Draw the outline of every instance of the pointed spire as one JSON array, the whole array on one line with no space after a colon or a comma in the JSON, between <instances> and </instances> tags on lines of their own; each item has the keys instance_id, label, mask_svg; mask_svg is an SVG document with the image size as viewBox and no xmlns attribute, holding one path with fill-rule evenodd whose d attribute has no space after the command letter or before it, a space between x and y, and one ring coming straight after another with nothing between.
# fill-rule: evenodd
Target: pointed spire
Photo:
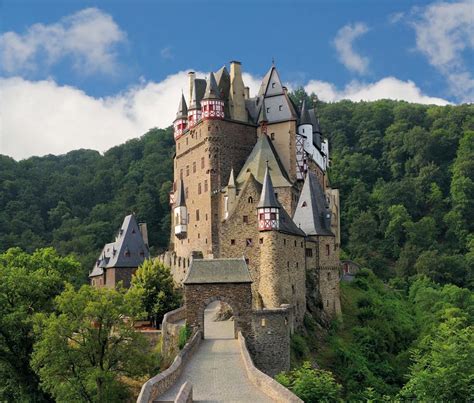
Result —
<instances>
[{"instance_id":1,"label":"pointed spire","mask_svg":"<svg viewBox=\"0 0 474 403\"><path fill-rule=\"evenodd\" d=\"M268 208L272 207L279 208L280 206L276 198L274 190L269 171L268 160L267 163L261 195L259 203L257 208Z\"/></svg>"},{"instance_id":2,"label":"pointed spire","mask_svg":"<svg viewBox=\"0 0 474 403\"><path fill-rule=\"evenodd\" d=\"M183 92L181 97L178 109L176 116L176 119L188 118L187 117L188 110L187 105L184 96Z\"/></svg>"},{"instance_id":3,"label":"pointed spire","mask_svg":"<svg viewBox=\"0 0 474 403\"><path fill-rule=\"evenodd\" d=\"M230 173L228 185L229 188L234 188L236 187L234 171L233 168L232 168Z\"/></svg>"},{"instance_id":4,"label":"pointed spire","mask_svg":"<svg viewBox=\"0 0 474 403\"><path fill-rule=\"evenodd\" d=\"M219 91L215 77L213 72L211 72L209 77L207 80L206 89L204 94L203 99L220 99Z\"/></svg>"},{"instance_id":5,"label":"pointed spire","mask_svg":"<svg viewBox=\"0 0 474 403\"><path fill-rule=\"evenodd\" d=\"M181 178L180 182L180 186L177 199L176 200L176 207L184 207L186 206L185 199L185 195L184 182Z\"/></svg>"},{"instance_id":6,"label":"pointed spire","mask_svg":"<svg viewBox=\"0 0 474 403\"><path fill-rule=\"evenodd\" d=\"M303 100L303 102L301 108L300 120L299 124L301 125L308 124L312 124L308 109L306 106L306 100Z\"/></svg>"}]
</instances>

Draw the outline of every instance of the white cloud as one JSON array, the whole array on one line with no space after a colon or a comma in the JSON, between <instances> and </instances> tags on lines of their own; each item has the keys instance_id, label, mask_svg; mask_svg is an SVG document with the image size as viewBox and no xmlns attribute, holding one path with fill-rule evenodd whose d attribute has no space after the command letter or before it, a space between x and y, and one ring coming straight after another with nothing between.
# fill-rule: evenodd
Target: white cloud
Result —
<instances>
[{"instance_id":1,"label":"white cloud","mask_svg":"<svg viewBox=\"0 0 474 403\"><path fill-rule=\"evenodd\" d=\"M315 92L319 99L328 102L333 102L344 99L355 101L374 101L380 99L404 100L409 102L426 104L447 105L449 102L443 99L424 95L413 81L403 81L393 77L386 77L374 83L362 83L357 81L353 81L341 90L336 88L333 84L315 80L311 80L304 88L309 93Z\"/></svg>"},{"instance_id":2,"label":"white cloud","mask_svg":"<svg viewBox=\"0 0 474 403\"><path fill-rule=\"evenodd\" d=\"M452 93L463 101L472 102L474 98L474 80L471 73L474 41L474 3L470 0L454 2L441 2L430 5L425 8L415 8L412 13L413 17L412 24L416 33L416 44L419 51L426 56L430 64L437 69L446 77ZM470 60L471 68L467 67L464 58L466 52Z\"/></svg>"},{"instance_id":3,"label":"white cloud","mask_svg":"<svg viewBox=\"0 0 474 403\"><path fill-rule=\"evenodd\" d=\"M353 48L353 42L358 38L368 32L368 27L362 23L356 23L352 25L350 23L339 29L334 40L334 45L338 53L338 57L342 64L349 70L362 74L366 73L369 65L369 58L359 55Z\"/></svg>"},{"instance_id":4,"label":"white cloud","mask_svg":"<svg viewBox=\"0 0 474 403\"><path fill-rule=\"evenodd\" d=\"M172 47L169 47L169 46L162 49L161 48L160 54L163 59L173 59L174 57L174 55L172 51Z\"/></svg>"},{"instance_id":5,"label":"white cloud","mask_svg":"<svg viewBox=\"0 0 474 403\"><path fill-rule=\"evenodd\" d=\"M45 25L40 23L30 26L23 35L12 32L7 32L0 35L0 69L9 74L16 74L22 72L33 72L40 68L46 68L58 62L67 57L71 58L75 69L84 74L89 74L98 72L110 74L116 72L117 64L115 49L117 45L125 41L126 35L118 26L110 15L95 8L88 8L66 17L62 18L56 23Z\"/></svg>"},{"instance_id":6,"label":"white cloud","mask_svg":"<svg viewBox=\"0 0 474 403\"><path fill-rule=\"evenodd\" d=\"M74 149L87 148L104 151L129 139L138 137L153 127L166 127L172 124L176 111L182 88L187 96L188 78L186 70L169 76L159 83L141 80L139 84L113 96L102 98L95 98L76 88L69 86L61 86L51 80L31 81L18 77L0 79L0 154L5 154L20 159L34 155L61 154ZM315 92L323 101L335 101L345 98L355 100L372 100L384 98L401 99L413 102L441 104L447 104L445 100L424 95L412 81L405 82L389 77L372 84L352 83L342 90L329 83L312 80L304 87L309 92ZM247 73L243 73L244 82L251 88L251 96L257 92L260 85L260 79ZM206 77L206 73L198 72L197 77Z\"/></svg>"}]
</instances>

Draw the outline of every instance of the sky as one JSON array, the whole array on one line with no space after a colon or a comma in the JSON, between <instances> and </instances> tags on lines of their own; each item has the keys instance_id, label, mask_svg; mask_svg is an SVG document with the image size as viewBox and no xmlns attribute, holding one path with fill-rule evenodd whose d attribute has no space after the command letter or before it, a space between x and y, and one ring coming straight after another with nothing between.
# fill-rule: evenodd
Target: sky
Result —
<instances>
[{"instance_id":1,"label":"sky","mask_svg":"<svg viewBox=\"0 0 474 403\"><path fill-rule=\"evenodd\" d=\"M301 86L327 103L347 99L355 101L391 98L426 104L447 105L474 101L474 0L445 1L337 0L236 0L204 1L114 0L94 1L0 0L0 153L19 159L50 154L62 154L74 149L87 148L104 151L113 146L140 136L153 127L163 128L172 124L182 90L187 93L187 72L191 70L203 77L234 60L241 61L246 85L255 93L261 79L274 61L282 79L291 90Z\"/></svg>"}]
</instances>

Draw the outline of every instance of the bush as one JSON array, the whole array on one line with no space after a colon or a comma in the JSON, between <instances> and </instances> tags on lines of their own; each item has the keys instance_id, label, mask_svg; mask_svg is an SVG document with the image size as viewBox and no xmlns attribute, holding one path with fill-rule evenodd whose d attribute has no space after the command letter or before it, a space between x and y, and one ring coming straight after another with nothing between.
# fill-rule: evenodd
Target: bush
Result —
<instances>
[{"instance_id":1,"label":"bush","mask_svg":"<svg viewBox=\"0 0 474 403\"><path fill-rule=\"evenodd\" d=\"M309 350L306 341L303 336L296 334L294 334L291 338L291 349L295 356L299 359L304 358L309 352Z\"/></svg>"},{"instance_id":2,"label":"bush","mask_svg":"<svg viewBox=\"0 0 474 403\"><path fill-rule=\"evenodd\" d=\"M179 349L182 350L186 344L192 333L192 331L191 327L187 324L181 328L179 332L179 336L178 343Z\"/></svg>"},{"instance_id":3,"label":"bush","mask_svg":"<svg viewBox=\"0 0 474 403\"><path fill-rule=\"evenodd\" d=\"M342 386L336 382L331 372L322 370L312 369L310 362L305 362L302 366L292 371L286 373L282 373L276 376L276 380L289 389L299 397L306 403L319 402L332 402L337 401L340 397Z\"/></svg>"}]
</instances>

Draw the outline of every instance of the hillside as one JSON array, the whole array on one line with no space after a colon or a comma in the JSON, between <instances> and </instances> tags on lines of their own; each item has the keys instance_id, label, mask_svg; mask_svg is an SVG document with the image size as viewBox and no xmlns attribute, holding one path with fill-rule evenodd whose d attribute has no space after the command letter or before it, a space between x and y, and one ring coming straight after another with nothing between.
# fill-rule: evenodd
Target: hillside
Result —
<instances>
[{"instance_id":1,"label":"hillside","mask_svg":"<svg viewBox=\"0 0 474 403\"><path fill-rule=\"evenodd\" d=\"M355 103L346 100L331 104L317 103L322 130L330 139L332 166L329 176L333 185L341 189L342 247L346 256L373 270L382 278L407 278L417 273L423 273L438 282L472 286L472 277L468 269L473 255L474 200L474 105L436 107L384 100ZM17 245L28 251L51 244L62 254L75 253L84 266L84 278L101 247L112 238L124 215L132 211L148 224L152 254L167 246L169 232L168 193L171 184L173 147L172 130L152 129L142 137L112 148L102 155L92 150L78 150L59 156L34 157L18 162L0 155L0 252ZM298 89L292 96L298 102L307 95Z\"/></svg>"}]
</instances>

